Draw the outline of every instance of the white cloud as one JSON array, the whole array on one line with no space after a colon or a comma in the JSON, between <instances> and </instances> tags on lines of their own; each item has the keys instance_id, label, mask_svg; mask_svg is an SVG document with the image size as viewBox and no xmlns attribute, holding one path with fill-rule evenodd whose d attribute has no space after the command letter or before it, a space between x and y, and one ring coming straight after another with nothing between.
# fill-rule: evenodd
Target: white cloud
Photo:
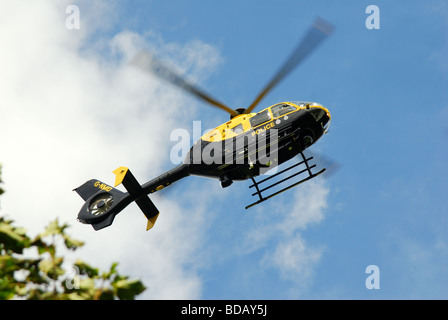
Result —
<instances>
[{"instance_id":1,"label":"white cloud","mask_svg":"<svg viewBox=\"0 0 448 320\"><path fill-rule=\"evenodd\" d=\"M320 260L322 253L322 248L310 248L302 238L299 233L293 237L289 237L279 242L276 246L274 251L266 254L261 263L267 266L276 268L280 271L281 275L284 279L290 280L305 285L312 278L314 267Z\"/></svg>"},{"instance_id":2,"label":"white cloud","mask_svg":"<svg viewBox=\"0 0 448 320\"><path fill-rule=\"evenodd\" d=\"M195 207L186 218L180 205L156 198L155 202L161 211L156 227L149 233L144 232L146 219L133 204L117 217L114 226L99 232L74 220L83 201L71 190L91 178L98 178L112 185L114 177L111 171L121 165L129 166L141 183L161 173L163 164L169 161L169 131L185 124L185 115L192 112L194 106L184 106L185 97L172 87L126 64L128 60L141 46L148 45L148 38L129 32L119 33L111 39L100 39L101 45L95 46L94 33L113 17L100 11L105 10L105 1L85 2L81 9L81 30L69 30L65 29L65 8L70 2L38 1L12 1L2 5L0 16L0 37L3 41L0 80L0 160L3 164L3 178L7 192L2 197L2 215L6 214L34 234L42 230L48 222L58 216L60 221L71 223L73 237L86 241L86 247L76 253L87 262L105 269L114 261L119 261L119 272L135 277L140 277L149 288L142 297L161 299L199 298L201 293L201 281L194 266L195 251L200 244L203 209ZM154 40L153 49L163 51L175 46L179 49L174 64L179 63L195 78L202 79L219 60L219 53L210 46L199 41L184 44L162 44ZM110 50L108 59L104 58L104 50Z\"/></svg>"},{"instance_id":3,"label":"white cloud","mask_svg":"<svg viewBox=\"0 0 448 320\"><path fill-rule=\"evenodd\" d=\"M314 269L319 262L324 251L324 246L313 247L306 242L301 234L311 225L324 220L324 210L326 209L329 190L325 185L325 180L319 177L296 188L290 194L293 198L292 202L271 204L269 208L262 211L269 212L262 220L258 220L253 228L246 237L242 252L246 253L261 249L265 251L260 262L263 267L276 269L282 278L305 287L309 284L314 275ZM296 297L298 293L296 292L292 295Z\"/></svg>"},{"instance_id":4,"label":"white cloud","mask_svg":"<svg viewBox=\"0 0 448 320\"><path fill-rule=\"evenodd\" d=\"M320 222L324 217L323 212L327 206L326 200L329 192L329 189L324 185L324 181L321 177L316 180L307 182L307 184L298 187L294 194L294 203L292 209L284 215L284 219L278 224L278 228L288 235L293 234L295 230L304 230L311 224Z\"/></svg>"}]
</instances>

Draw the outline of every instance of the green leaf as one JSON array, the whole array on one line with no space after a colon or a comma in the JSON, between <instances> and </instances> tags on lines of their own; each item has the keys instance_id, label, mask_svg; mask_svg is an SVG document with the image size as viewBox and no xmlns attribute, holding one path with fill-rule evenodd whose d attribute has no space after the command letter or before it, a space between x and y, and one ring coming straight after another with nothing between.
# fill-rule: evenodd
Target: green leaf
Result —
<instances>
[{"instance_id":1,"label":"green leaf","mask_svg":"<svg viewBox=\"0 0 448 320\"><path fill-rule=\"evenodd\" d=\"M102 275L102 279L106 280L110 280L117 275L117 268L118 264L119 263L115 262L111 265L109 272L107 273L104 272Z\"/></svg>"},{"instance_id":2,"label":"green leaf","mask_svg":"<svg viewBox=\"0 0 448 320\"><path fill-rule=\"evenodd\" d=\"M52 269L54 265L52 260L48 259L46 259L41 261L40 260L39 266L39 270L46 274Z\"/></svg>"},{"instance_id":3,"label":"green leaf","mask_svg":"<svg viewBox=\"0 0 448 320\"><path fill-rule=\"evenodd\" d=\"M2 286L0 286L0 300L8 300L14 298L14 297L16 293L14 289L8 288L2 288Z\"/></svg>"},{"instance_id":4,"label":"green leaf","mask_svg":"<svg viewBox=\"0 0 448 320\"><path fill-rule=\"evenodd\" d=\"M98 300L114 300L115 296L113 290L108 289L104 289L99 292L98 291L95 298Z\"/></svg>"},{"instance_id":5,"label":"green leaf","mask_svg":"<svg viewBox=\"0 0 448 320\"><path fill-rule=\"evenodd\" d=\"M50 236L55 235L59 235L64 233L64 231L68 226L69 225L65 224L62 226L59 225L59 222L57 217L55 220L50 222L44 231L39 235L42 237Z\"/></svg>"},{"instance_id":6,"label":"green leaf","mask_svg":"<svg viewBox=\"0 0 448 320\"><path fill-rule=\"evenodd\" d=\"M83 246L84 244L85 243L79 240L74 239L69 236L65 234L63 236L65 245L67 248L68 249L75 250L78 248Z\"/></svg>"},{"instance_id":7,"label":"green leaf","mask_svg":"<svg viewBox=\"0 0 448 320\"><path fill-rule=\"evenodd\" d=\"M73 292L71 293L70 293L65 296L66 298L63 300L84 300L89 299L89 295L77 292Z\"/></svg>"},{"instance_id":8,"label":"green leaf","mask_svg":"<svg viewBox=\"0 0 448 320\"><path fill-rule=\"evenodd\" d=\"M55 245L51 244L47 244L40 239L38 240L33 242L32 244L37 247L38 253L41 255L46 252L48 252L53 258L56 254L56 249Z\"/></svg>"},{"instance_id":9,"label":"green leaf","mask_svg":"<svg viewBox=\"0 0 448 320\"><path fill-rule=\"evenodd\" d=\"M11 251L17 253L22 253L24 248L29 247L30 239L26 235L25 229L21 228L17 228L12 226L12 221L1 218L0 221L0 244L2 244L0 247L7 251Z\"/></svg>"},{"instance_id":10,"label":"green leaf","mask_svg":"<svg viewBox=\"0 0 448 320\"><path fill-rule=\"evenodd\" d=\"M86 263L79 259L77 259L74 264L75 267L77 267L80 275L86 275L91 278L95 277L99 274L99 270L96 268L92 267Z\"/></svg>"},{"instance_id":11,"label":"green leaf","mask_svg":"<svg viewBox=\"0 0 448 320\"><path fill-rule=\"evenodd\" d=\"M116 293L119 299L124 300L132 300L136 298L134 297L141 293L146 289L142 282L138 280L121 280L112 284L115 289L116 289Z\"/></svg>"},{"instance_id":12,"label":"green leaf","mask_svg":"<svg viewBox=\"0 0 448 320\"><path fill-rule=\"evenodd\" d=\"M57 280L59 276L63 275L66 272L60 267L63 261L63 257L58 257L60 258L52 259L47 259L40 261L39 266L39 270L46 274L48 277L54 280Z\"/></svg>"},{"instance_id":13,"label":"green leaf","mask_svg":"<svg viewBox=\"0 0 448 320\"><path fill-rule=\"evenodd\" d=\"M95 288L95 283L93 279L91 278L84 278L79 281L79 286L81 290L93 291Z\"/></svg>"}]
</instances>

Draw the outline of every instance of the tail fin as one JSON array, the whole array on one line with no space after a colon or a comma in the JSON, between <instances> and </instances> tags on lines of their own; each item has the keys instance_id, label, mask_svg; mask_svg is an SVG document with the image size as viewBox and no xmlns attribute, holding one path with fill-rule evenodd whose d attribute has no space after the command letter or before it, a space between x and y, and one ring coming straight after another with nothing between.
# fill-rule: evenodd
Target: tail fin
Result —
<instances>
[{"instance_id":1,"label":"tail fin","mask_svg":"<svg viewBox=\"0 0 448 320\"><path fill-rule=\"evenodd\" d=\"M121 167L113 171L116 174L115 187L122 183L128 192L123 192L100 181L95 179L90 180L74 190L78 193L85 202L78 215L78 220L83 223L91 224L95 230L99 230L111 225L116 215L120 212L132 202L135 201L148 220L147 230L151 229L154 225L159 214L159 211L143 190L142 187L127 167Z\"/></svg>"}]
</instances>

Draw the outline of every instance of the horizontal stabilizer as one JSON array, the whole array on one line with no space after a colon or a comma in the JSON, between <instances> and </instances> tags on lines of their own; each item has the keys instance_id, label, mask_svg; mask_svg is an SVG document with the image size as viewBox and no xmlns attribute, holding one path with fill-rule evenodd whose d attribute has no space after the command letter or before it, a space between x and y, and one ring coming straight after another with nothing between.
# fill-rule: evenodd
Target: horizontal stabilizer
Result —
<instances>
[{"instance_id":1,"label":"horizontal stabilizer","mask_svg":"<svg viewBox=\"0 0 448 320\"><path fill-rule=\"evenodd\" d=\"M125 167L120 167L113 171L113 172L116 176L115 182L115 186L116 188L119 184L123 184L123 185L129 193L129 194L134 195L140 191L142 190L141 186L136 179L129 169Z\"/></svg>"},{"instance_id":2,"label":"horizontal stabilizer","mask_svg":"<svg viewBox=\"0 0 448 320\"><path fill-rule=\"evenodd\" d=\"M135 201L146 217L148 219L150 219L159 214L159 211L154 204L149 198L148 196L143 196L145 197L140 198Z\"/></svg>"},{"instance_id":3,"label":"horizontal stabilizer","mask_svg":"<svg viewBox=\"0 0 448 320\"><path fill-rule=\"evenodd\" d=\"M151 230L149 229L153 228L154 225L157 219L159 214L157 214L157 215L150 219L148 219L146 231Z\"/></svg>"},{"instance_id":4,"label":"horizontal stabilizer","mask_svg":"<svg viewBox=\"0 0 448 320\"><path fill-rule=\"evenodd\" d=\"M125 167L120 167L113 171L116 176L115 187L122 183L131 196L138 198L135 201L148 220L147 230L151 229L154 225L160 211L157 208L147 195L142 196L138 197L142 193L143 189L129 169Z\"/></svg>"}]
</instances>

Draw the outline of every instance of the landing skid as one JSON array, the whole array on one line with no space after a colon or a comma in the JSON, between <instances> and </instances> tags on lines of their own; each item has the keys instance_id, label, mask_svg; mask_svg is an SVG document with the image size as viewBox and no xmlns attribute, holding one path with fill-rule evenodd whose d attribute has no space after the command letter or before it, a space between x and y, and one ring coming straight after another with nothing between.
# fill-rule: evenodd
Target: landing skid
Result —
<instances>
[{"instance_id":1,"label":"landing skid","mask_svg":"<svg viewBox=\"0 0 448 320\"><path fill-rule=\"evenodd\" d=\"M325 168L316 173L312 173L311 169L315 168L316 164L311 165L307 162L313 159L313 157L306 158L304 154L301 151L301 155L303 160L289 167L258 182L252 177L253 184L248 187L250 188L255 187L256 191L252 196L258 195L259 200L245 207L247 209L251 207L261 203L279 194L315 177L321 174L326 170ZM288 186L274 193L264 197L261 193L275 186L279 185L292 178L300 175L304 173L308 173L308 176L295 183ZM265 187L262 189L260 189L260 185L265 182L275 177L279 176L292 169L301 165L305 164L306 168L290 175L283 179Z\"/></svg>"}]
</instances>

